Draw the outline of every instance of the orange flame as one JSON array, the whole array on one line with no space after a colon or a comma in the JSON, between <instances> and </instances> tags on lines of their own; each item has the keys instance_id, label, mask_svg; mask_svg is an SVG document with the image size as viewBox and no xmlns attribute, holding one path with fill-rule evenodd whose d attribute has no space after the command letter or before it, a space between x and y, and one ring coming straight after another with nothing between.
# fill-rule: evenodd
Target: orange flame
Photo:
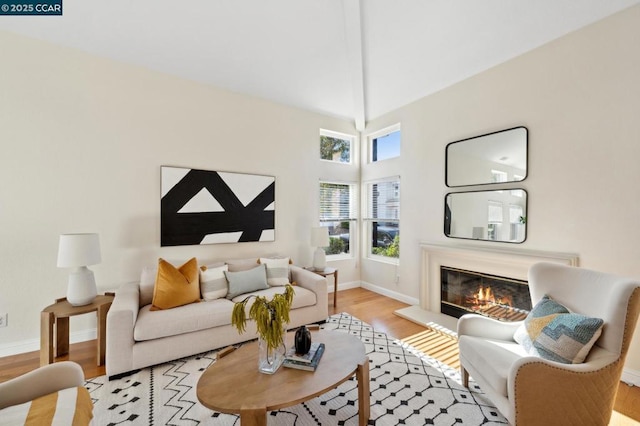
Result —
<instances>
[{"instance_id":1,"label":"orange flame","mask_svg":"<svg viewBox=\"0 0 640 426\"><path fill-rule=\"evenodd\" d=\"M512 306L512 301L511 297L507 296L503 297L497 297L495 296L491 287L484 288L483 286L480 286L477 293L474 296L475 302L478 304L484 304L491 303Z\"/></svg>"}]
</instances>

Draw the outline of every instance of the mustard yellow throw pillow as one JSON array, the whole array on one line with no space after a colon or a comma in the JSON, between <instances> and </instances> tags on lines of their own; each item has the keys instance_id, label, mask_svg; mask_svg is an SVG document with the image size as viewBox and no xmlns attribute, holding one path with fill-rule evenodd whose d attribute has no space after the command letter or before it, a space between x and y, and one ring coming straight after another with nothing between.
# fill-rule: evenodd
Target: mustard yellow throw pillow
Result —
<instances>
[{"instance_id":1,"label":"mustard yellow throw pillow","mask_svg":"<svg viewBox=\"0 0 640 426\"><path fill-rule=\"evenodd\" d=\"M200 301L199 273L197 259L194 257L178 268L175 267L163 259L159 259L157 275L154 290L152 305L150 311L168 309Z\"/></svg>"}]
</instances>

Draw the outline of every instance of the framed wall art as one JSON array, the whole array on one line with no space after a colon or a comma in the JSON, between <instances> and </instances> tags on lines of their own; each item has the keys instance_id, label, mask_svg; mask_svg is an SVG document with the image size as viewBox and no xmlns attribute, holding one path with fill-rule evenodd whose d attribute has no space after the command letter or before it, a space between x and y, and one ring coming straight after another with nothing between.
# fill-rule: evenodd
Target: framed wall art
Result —
<instances>
[{"instance_id":1,"label":"framed wall art","mask_svg":"<svg viewBox=\"0 0 640 426\"><path fill-rule=\"evenodd\" d=\"M174 246L263 241L275 241L275 176L270 176L202 170L167 166L161 166L161 246Z\"/></svg>"}]
</instances>

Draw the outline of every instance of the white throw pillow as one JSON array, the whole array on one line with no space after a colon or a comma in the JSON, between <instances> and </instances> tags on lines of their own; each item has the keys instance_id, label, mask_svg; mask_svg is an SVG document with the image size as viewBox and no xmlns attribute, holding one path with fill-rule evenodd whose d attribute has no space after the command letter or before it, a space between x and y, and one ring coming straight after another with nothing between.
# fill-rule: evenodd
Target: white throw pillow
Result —
<instances>
[{"instance_id":1,"label":"white throw pillow","mask_svg":"<svg viewBox=\"0 0 640 426\"><path fill-rule=\"evenodd\" d=\"M209 301L225 297L228 292L228 284L224 273L229 270L227 264L220 266L201 266L200 271L200 286L202 298L206 301Z\"/></svg>"},{"instance_id":2,"label":"white throw pillow","mask_svg":"<svg viewBox=\"0 0 640 426\"><path fill-rule=\"evenodd\" d=\"M283 286L290 283L289 280L289 268L290 260L287 256L286 258L260 258L259 262L266 265L267 273L267 282L269 286Z\"/></svg>"}]
</instances>

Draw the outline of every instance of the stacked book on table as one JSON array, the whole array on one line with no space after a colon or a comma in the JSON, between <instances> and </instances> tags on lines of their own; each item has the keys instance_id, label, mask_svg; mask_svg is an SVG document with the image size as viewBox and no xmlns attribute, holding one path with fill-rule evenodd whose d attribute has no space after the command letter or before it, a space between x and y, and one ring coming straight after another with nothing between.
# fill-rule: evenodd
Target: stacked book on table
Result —
<instances>
[{"instance_id":1,"label":"stacked book on table","mask_svg":"<svg viewBox=\"0 0 640 426\"><path fill-rule=\"evenodd\" d=\"M303 355L296 354L295 347L290 348L285 355L285 359L283 363L283 366L291 368L309 371L315 371L324 352L325 347L324 343L313 342L308 353Z\"/></svg>"}]
</instances>

